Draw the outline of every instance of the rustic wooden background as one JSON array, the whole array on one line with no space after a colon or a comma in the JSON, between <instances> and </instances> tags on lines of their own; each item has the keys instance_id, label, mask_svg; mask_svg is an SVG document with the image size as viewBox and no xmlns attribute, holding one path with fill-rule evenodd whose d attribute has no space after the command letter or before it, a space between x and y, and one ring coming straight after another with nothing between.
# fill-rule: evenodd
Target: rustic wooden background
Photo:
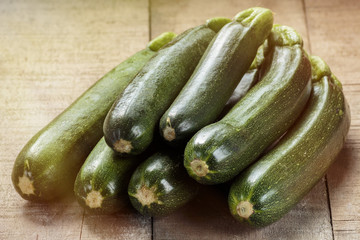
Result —
<instances>
[{"instance_id":1,"label":"rustic wooden background","mask_svg":"<svg viewBox=\"0 0 360 240\"><path fill-rule=\"evenodd\" d=\"M307 239L360 239L360 95L360 0L341 1L337 0L268 0L238 0L193 0L118 0L107 1L41 0L0 0L0 223L0 239ZM206 189L198 199L168 217L150 219L140 216L130 209L116 215L106 216L91 216L85 213L71 197L53 204L33 204L21 199L12 187L10 176L14 159L27 141L73 101L95 81L127 57L144 47L150 39L165 31L181 32L214 16L232 17L239 11L252 6L264 6L272 9L275 14L275 22L295 27L305 39L305 48L311 53L323 57L344 85L344 90L351 107L352 123L345 147L325 178L288 214L277 223L262 229L249 229L235 222L228 212L226 200L221 191Z\"/></svg>"}]
</instances>

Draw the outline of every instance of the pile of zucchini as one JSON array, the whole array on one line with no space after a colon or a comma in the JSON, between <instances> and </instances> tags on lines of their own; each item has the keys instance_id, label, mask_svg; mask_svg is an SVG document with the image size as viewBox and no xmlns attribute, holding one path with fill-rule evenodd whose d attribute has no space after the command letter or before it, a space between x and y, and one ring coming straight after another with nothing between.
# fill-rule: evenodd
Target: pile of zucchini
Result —
<instances>
[{"instance_id":1,"label":"pile of zucchini","mask_svg":"<svg viewBox=\"0 0 360 240\"><path fill-rule=\"evenodd\" d=\"M170 32L164 33L150 42L147 47L132 56L105 75L57 117L31 139L22 150L15 161L12 178L15 189L24 199L32 201L49 201L59 199L73 190L80 205L90 213L113 213L131 205L142 214L149 216L160 216L171 212L185 204L195 197L201 184L211 185L232 182L227 198L231 214L240 221L255 226L265 226L279 219L298 203L323 176L342 148L350 126L350 110L343 93L341 84L331 72L326 63L318 57L308 55L303 48L303 39L293 28L273 24L273 13L267 8L250 8L239 13L232 20L225 18L214 18L177 36Z\"/></svg>"}]
</instances>

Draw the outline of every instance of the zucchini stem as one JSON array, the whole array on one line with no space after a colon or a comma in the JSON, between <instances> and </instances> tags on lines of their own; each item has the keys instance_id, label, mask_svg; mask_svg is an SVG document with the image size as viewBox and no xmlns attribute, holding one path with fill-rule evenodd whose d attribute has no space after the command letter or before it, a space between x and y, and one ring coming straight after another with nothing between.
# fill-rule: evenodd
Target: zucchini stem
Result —
<instances>
[{"instance_id":1,"label":"zucchini stem","mask_svg":"<svg viewBox=\"0 0 360 240\"><path fill-rule=\"evenodd\" d=\"M171 141L173 141L176 137L175 129L171 127L171 124L169 116L166 121L166 126L163 132L164 139L170 142Z\"/></svg>"},{"instance_id":2,"label":"zucchini stem","mask_svg":"<svg viewBox=\"0 0 360 240\"><path fill-rule=\"evenodd\" d=\"M99 191L91 190L92 191L88 193L86 198L85 201L86 205L90 207L91 208L100 208L102 204L104 198Z\"/></svg>"},{"instance_id":3,"label":"zucchini stem","mask_svg":"<svg viewBox=\"0 0 360 240\"><path fill-rule=\"evenodd\" d=\"M242 201L237 205L236 209L239 216L245 219L248 219L254 212L253 208L253 204L248 201Z\"/></svg>"},{"instance_id":4,"label":"zucchini stem","mask_svg":"<svg viewBox=\"0 0 360 240\"><path fill-rule=\"evenodd\" d=\"M216 17L214 18L208 19L206 22L206 26L211 29L215 32L217 33L218 32L222 29L223 26L232 21L230 19L223 17Z\"/></svg>"},{"instance_id":5,"label":"zucchini stem","mask_svg":"<svg viewBox=\"0 0 360 240\"><path fill-rule=\"evenodd\" d=\"M163 132L163 133L165 140L170 141L168 142L172 141L176 138L176 134L174 128L167 126L166 127Z\"/></svg>"},{"instance_id":6,"label":"zucchini stem","mask_svg":"<svg viewBox=\"0 0 360 240\"><path fill-rule=\"evenodd\" d=\"M133 147L130 141L124 140L125 139L122 139L118 140L118 141L114 143L114 148L117 152L122 153L130 153Z\"/></svg>"},{"instance_id":7,"label":"zucchini stem","mask_svg":"<svg viewBox=\"0 0 360 240\"><path fill-rule=\"evenodd\" d=\"M196 175L200 177L204 177L205 176L209 173L209 169L208 166L205 161L199 160L200 159L194 159L191 163L190 162L191 168L195 174Z\"/></svg>"},{"instance_id":8,"label":"zucchini stem","mask_svg":"<svg viewBox=\"0 0 360 240\"><path fill-rule=\"evenodd\" d=\"M142 185L141 188L139 188L134 196L142 205L143 206L149 206L153 203L160 204L162 204L162 202L158 200L158 197L156 193L157 189L155 185L150 188L149 189L146 185Z\"/></svg>"},{"instance_id":9,"label":"zucchini stem","mask_svg":"<svg viewBox=\"0 0 360 240\"><path fill-rule=\"evenodd\" d=\"M157 52L158 51L165 45L171 41L176 37L176 34L172 32L165 32L163 33L148 43L148 48L152 50Z\"/></svg>"},{"instance_id":10,"label":"zucchini stem","mask_svg":"<svg viewBox=\"0 0 360 240\"><path fill-rule=\"evenodd\" d=\"M33 181L27 176L26 177L25 172L22 177L19 177L19 181L18 186L23 194L29 195L31 194L35 195L35 189L33 185Z\"/></svg>"}]
</instances>

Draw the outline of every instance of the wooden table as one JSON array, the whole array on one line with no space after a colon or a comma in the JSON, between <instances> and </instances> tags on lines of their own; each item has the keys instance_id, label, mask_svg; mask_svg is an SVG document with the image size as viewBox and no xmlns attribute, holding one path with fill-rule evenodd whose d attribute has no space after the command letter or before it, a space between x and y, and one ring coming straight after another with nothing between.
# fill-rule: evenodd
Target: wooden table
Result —
<instances>
[{"instance_id":1,"label":"wooden table","mask_svg":"<svg viewBox=\"0 0 360 240\"><path fill-rule=\"evenodd\" d=\"M320 0L316 1L304 0L260 0L255 2L248 0L237 1L231 0L186 0L178 1L162 0L82 1L66 0L59 1L23 0L1 0L0 5L0 193L0 239L307 239L360 239L360 95L360 1ZM202 192L199 198L170 216L152 219L140 216L130 209L116 215L106 216L92 216L85 213L71 197L52 204L36 204L24 201L13 189L10 177L14 160L21 149L30 138L72 102L96 80L127 57L144 47L149 40L165 31L181 32L214 16L233 17L238 11L256 5L272 8L275 15L275 22L295 27L302 35L308 52L323 57L341 81L352 111L352 123L345 147L323 180L288 214L278 222L262 229L249 229L235 222L228 212L225 195L219 190L207 189Z\"/></svg>"}]
</instances>

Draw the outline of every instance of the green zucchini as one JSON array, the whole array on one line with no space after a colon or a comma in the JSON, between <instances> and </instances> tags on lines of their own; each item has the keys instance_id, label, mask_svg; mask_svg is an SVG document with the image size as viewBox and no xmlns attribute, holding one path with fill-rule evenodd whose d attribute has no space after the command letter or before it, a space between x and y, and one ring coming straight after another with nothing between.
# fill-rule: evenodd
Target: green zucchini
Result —
<instances>
[{"instance_id":1,"label":"green zucchini","mask_svg":"<svg viewBox=\"0 0 360 240\"><path fill-rule=\"evenodd\" d=\"M155 128L161 116L167 109L191 75L207 46L215 35L214 31L204 25L202 25L186 31L177 37L166 46L159 50L158 54L149 61L124 91L120 95L114 103L105 120L104 125L104 134L107 144L117 152L124 155L137 155L144 151L152 141Z\"/></svg>"},{"instance_id":2,"label":"green zucchini","mask_svg":"<svg viewBox=\"0 0 360 240\"><path fill-rule=\"evenodd\" d=\"M318 57L311 57L313 73L312 80L313 84L311 97L305 111L277 146L248 169L240 175L232 185L229 193L228 202L231 213L236 219L254 226L263 226L273 223L284 215L304 197L323 176L342 148L350 125L350 110L341 88L341 84L331 72L328 66Z\"/></svg>"},{"instance_id":3,"label":"green zucchini","mask_svg":"<svg viewBox=\"0 0 360 240\"><path fill-rule=\"evenodd\" d=\"M182 154L175 153L171 154L166 152L157 152L140 165L134 172L131 178L128 188L128 193L131 202L135 209L143 215L150 216L160 216L165 215L179 208L191 200L197 193L199 185L187 175L185 170L182 165Z\"/></svg>"},{"instance_id":4,"label":"green zucchini","mask_svg":"<svg viewBox=\"0 0 360 240\"><path fill-rule=\"evenodd\" d=\"M117 66L98 81L84 93L79 98L32 138L25 146L20 153L15 161L12 173L12 178L13 184L18 193L25 199L35 201L48 201L59 197L72 190L74 181L81 166L92 149L102 136L102 125L107 113L117 96L129 83L137 73L156 52L151 49L156 44L164 45L171 39L172 33L165 33L150 43L147 48L138 52Z\"/></svg>"},{"instance_id":5,"label":"green zucchini","mask_svg":"<svg viewBox=\"0 0 360 240\"><path fill-rule=\"evenodd\" d=\"M258 81L261 77L261 67L263 63L268 52L268 47L267 40L266 40L263 45L260 46L254 59L249 69L248 70L243 76L229 99L226 103L224 107L224 108L219 116L220 119L228 113L231 109L241 98L245 96L245 95Z\"/></svg>"},{"instance_id":6,"label":"green zucchini","mask_svg":"<svg viewBox=\"0 0 360 240\"><path fill-rule=\"evenodd\" d=\"M232 22L225 25L218 33L209 46L191 77L169 108L161 118L160 123L160 132L165 140L175 145L183 143L190 139L199 129L215 121L218 116L221 112L240 80L249 68L257 52L257 50L267 37L271 31L273 20L273 16L270 10L262 8L251 8L239 13Z\"/></svg>"},{"instance_id":7,"label":"green zucchini","mask_svg":"<svg viewBox=\"0 0 360 240\"><path fill-rule=\"evenodd\" d=\"M311 91L311 66L306 54L302 47L302 39L296 31L288 27L275 25L268 39L269 43L269 57L264 60L264 74L262 78L231 110L226 116L219 121L200 130L188 143L185 150L184 164L189 174L200 183L207 184L215 184L229 181L260 156L268 146L281 136L295 121L305 106Z\"/></svg>"},{"instance_id":8,"label":"green zucchini","mask_svg":"<svg viewBox=\"0 0 360 240\"><path fill-rule=\"evenodd\" d=\"M91 152L79 172L75 181L74 188L75 196L80 205L90 213L113 213L118 211L128 204L127 188L132 172L140 162L142 158L138 156L127 158L121 157L115 153L112 149L108 147L103 137Z\"/></svg>"}]
</instances>

